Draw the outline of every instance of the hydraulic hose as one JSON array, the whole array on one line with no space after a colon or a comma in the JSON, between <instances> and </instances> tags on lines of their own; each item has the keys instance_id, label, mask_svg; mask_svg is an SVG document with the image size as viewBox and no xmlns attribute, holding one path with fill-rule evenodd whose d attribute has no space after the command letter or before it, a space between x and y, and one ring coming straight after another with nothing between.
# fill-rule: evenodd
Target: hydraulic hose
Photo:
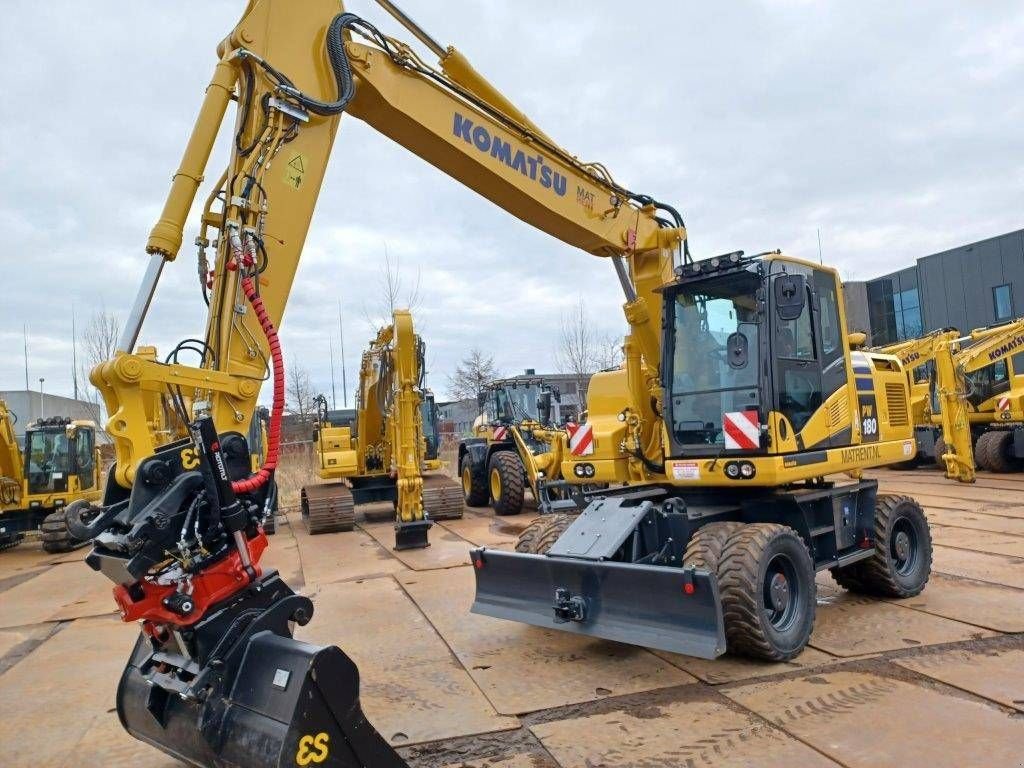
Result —
<instances>
[{"instance_id":1,"label":"hydraulic hose","mask_svg":"<svg viewBox=\"0 0 1024 768\"><path fill-rule=\"evenodd\" d=\"M268 429L267 452L266 459L258 472L246 479L232 482L232 490L236 493L246 493L251 492L265 485L271 478L279 460L281 425L285 396L284 365L280 342L277 332L256 289L253 277L246 276L241 283L243 292L254 311L267 340L272 361L273 377L273 401Z\"/></svg>"}]
</instances>

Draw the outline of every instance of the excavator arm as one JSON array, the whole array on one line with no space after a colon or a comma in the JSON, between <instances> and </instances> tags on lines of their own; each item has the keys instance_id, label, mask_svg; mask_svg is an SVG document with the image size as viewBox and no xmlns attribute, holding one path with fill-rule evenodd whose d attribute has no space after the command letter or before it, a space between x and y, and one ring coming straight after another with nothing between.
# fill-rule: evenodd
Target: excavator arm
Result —
<instances>
[{"instance_id":1,"label":"excavator arm","mask_svg":"<svg viewBox=\"0 0 1024 768\"><path fill-rule=\"evenodd\" d=\"M302 14L281 0L251 0L236 28L219 44L219 61L164 208L146 246L151 260L118 349L124 354L97 369L92 378L106 399L117 456L116 481L128 488L139 464L156 446L141 417L142 391L163 393L170 387L200 391L218 427L246 429L271 357L257 313L250 309L244 286L247 274L271 324L281 321L342 112L353 115L522 220L586 252L612 260L626 297L624 309L631 331L625 345L635 347L644 370L629 378L634 412L640 413L647 445L657 445L659 338L658 287L671 279L675 250L685 247L685 229L676 209L620 186L600 163L583 163L552 141L480 76L454 48L443 49L438 68L428 66L409 48L352 14L340 13L334 0L305 0ZM200 277L209 307L202 366L197 370L140 360L130 356L164 264L178 256L186 221L228 104L238 90L232 161L204 205L197 245ZM420 38L429 37L389 3L383 3ZM213 265L207 252L215 241Z\"/></svg>"},{"instance_id":2,"label":"excavator arm","mask_svg":"<svg viewBox=\"0 0 1024 768\"><path fill-rule=\"evenodd\" d=\"M941 421L944 441L949 449L942 458L946 465L946 477L972 483L976 477L968 399L970 394L968 375L1007 358L1024 350L1024 318L1007 323L974 330L965 336L938 340L935 346L936 393L940 401Z\"/></svg>"}]
</instances>

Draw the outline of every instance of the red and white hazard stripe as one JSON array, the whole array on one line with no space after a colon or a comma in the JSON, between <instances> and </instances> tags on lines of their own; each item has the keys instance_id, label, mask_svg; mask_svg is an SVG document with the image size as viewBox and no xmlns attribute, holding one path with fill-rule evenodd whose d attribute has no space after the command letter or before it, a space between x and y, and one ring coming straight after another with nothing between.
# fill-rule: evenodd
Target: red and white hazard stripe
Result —
<instances>
[{"instance_id":1,"label":"red and white hazard stripe","mask_svg":"<svg viewBox=\"0 0 1024 768\"><path fill-rule=\"evenodd\" d=\"M580 456L591 455L594 451L593 428L588 424L576 425L578 424L567 424L566 428L569 436L569 448L572 455Z\"/></svg>"},{"instance_id":2,"label":"red and white hazard stripe","mask_svg":"<svg viewBox=\"0 0 1024 768\"><path fill-rule=\"evenodd\" d=\"M499 426L494 428L493 435L493 440L497 441L501 441L506 439L508 435L508 428L504 426Z\"/></svg>"},{"instance_id":3,"label":"red and white hazard stripe","mask_svg":"<svg viewBox=\"0 0 1024 768\"><path fill-rule=\"evenodd\" d=\"M1009 397L1004 396L999 399L997 403L999 411L1008 411L1010 408L1011 402Z\"/></svg>"},{"instance_id":4,"label":"red and white hazard stripe","mask_svg":"<svg viewBox=\"0 0 1024 768\"><path fill-rule=\"evenodd\" d=\"M755 449L759 447L760 439L760 425L757 411L750 410L738 412L727 412L723 414L723 421L724 443L726 449Z\"/></svg>"}]
</instances>

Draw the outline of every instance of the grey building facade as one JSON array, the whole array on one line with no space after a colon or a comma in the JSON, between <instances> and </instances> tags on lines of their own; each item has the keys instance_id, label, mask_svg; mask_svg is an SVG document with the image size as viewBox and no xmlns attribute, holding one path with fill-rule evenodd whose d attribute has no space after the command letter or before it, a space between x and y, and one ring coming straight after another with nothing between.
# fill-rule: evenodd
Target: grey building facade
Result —
<instances>
[{"instance_id":1,"label":"grey building facade","mask_svg":"<svg viewBox=\"0 0 1024 768\"><path fill-rule=\"evenodd\" d=\"M14 427L16 435L20 438L24 436L24 430L29 423L39 418L59 416L68 417L74 420L94 420L102 431L99 406L88 402L67 397L26 390L0 391L0 399L5 401L9 410L17 417ZM103 442L108 441L105 432L97 436L98 441Z\"/></svg>"},{"instance_id":2,"label":"grey building facade","mask_svg":"<svg viewBox=\"0 0 1024 768\"><path fill-rule=\"evenodd\" d=\"M914 265L862 283L849 283L846 287L848 324L851 329L868 331L871 345L883 345L915 337L940 328L952 327L964 332L1006 321L1024 315L1024 229L919 258ZM863 311L866 303L867 328L858 327L864 322Z\"/></svg>"}]
</instances>

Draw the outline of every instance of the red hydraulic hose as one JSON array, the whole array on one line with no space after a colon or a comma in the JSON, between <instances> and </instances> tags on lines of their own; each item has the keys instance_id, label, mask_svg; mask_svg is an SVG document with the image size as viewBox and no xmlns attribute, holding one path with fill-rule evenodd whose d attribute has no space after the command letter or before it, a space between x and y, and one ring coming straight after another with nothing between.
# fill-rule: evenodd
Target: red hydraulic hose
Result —
<instances>
[{"instance_id":1,"label":"red hydraulic hose","mask_svg":"<svg viewBox=\"0 0 1024 768\"><path fill-rule=\"evenodd\" d=\"M281 425L285 396L285 385L283 357L277 332L256 289L252 277L244 277L241 284L243 291L254 311L268 342L272 362L273 376L273 401L268 432L268 443L266 459L258 472L246 479L232 482L232 490L236 493L247 493L262 487L270 478L278 463Z\"/></svg>"}]
</instances>

